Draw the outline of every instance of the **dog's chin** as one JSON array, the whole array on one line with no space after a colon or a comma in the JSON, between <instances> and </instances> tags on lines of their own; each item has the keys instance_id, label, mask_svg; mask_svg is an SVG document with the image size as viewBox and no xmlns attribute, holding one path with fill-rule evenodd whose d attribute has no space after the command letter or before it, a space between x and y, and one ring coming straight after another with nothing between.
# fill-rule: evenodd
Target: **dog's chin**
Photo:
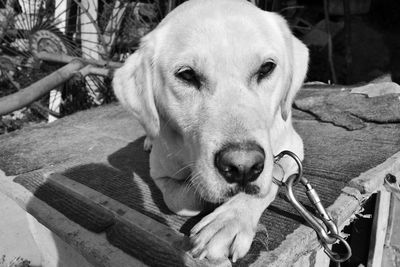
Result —
<instances>
[{"instance_id":1,"label":"dog's chin","mask_svg":"<svg viewBox=\"0 0 400 267\"><path fill-rule=\"evenodd\" d=\"M246 185L235 185L230 187L224 194L224 199L228 199L234 196L239 193L244 193L253 196L258 197L260 193L260 188L258 185L252 184L248 184Z\"/></svg>"},{"instance_id":2,"label":"dog's chin","mask_svg":"<svg viewBox=\"0 0 400 267\"><path fill-rule=\"evenodd\" d=\"M205 190L201 196L205 201L213 203L221 203L225 202L236 195L240 193L244 193L250 196L252 196L256 198L260 198L265 196L267 194L262 191L259 186L255 184L249 184L247 185L229 185L217 191L213 188L209 190Z\"/></svg>"}]
</instances>

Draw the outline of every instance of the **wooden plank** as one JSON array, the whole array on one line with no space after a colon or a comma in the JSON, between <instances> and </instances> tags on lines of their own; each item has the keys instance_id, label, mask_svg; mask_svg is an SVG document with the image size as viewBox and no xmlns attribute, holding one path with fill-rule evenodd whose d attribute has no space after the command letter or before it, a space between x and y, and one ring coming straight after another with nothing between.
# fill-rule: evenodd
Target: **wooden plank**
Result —
<instances>
[{"instance_id":1,"label":"wooden plank","mask_svg":"<svg viewBox=\"0 0 400 267\"><path fill-rule=\"evenodd\" d=\"M1 182L0 191L7 196L12 199L22 208L29 213L42 224L71 246L82 254L89 262L95 266L111 267L116 266L144 266L144 264L110 244L104 234L96 234L69 220L62 214L34 196L33 194L22 186L13 182L14 176L6 176L0 169L0 180Z\"/></svg>"},{"instance_id":2,"label":"wooden plank","mask_svg":"<svg viewBox=\"0 0 400 267\"><path fill-rule=\"evenodd\" d=\"M382 190L377 193L377 198L375 206L374 217L371 234L370 246L369 251L368 258L367 267L379 267L381 266L385 240L387 230L389 214L390 209L391 193L385 190Z\"/></svg>"},{"instance_id":3,"label":"wooden plank","mask_svg":"<svg viewBox=\"0 0 400 267\"><path fill-rule=\"evenodd\" d=\"M73 115L50 126L25 129L16 134L0 137L0 167L8 168L10 173L23 173L32 169L48 170L48 166L53 165L59 169L63 166L67 168L76 167L75 174L82 174L80 179L69 173L68 177L83 183L97 179L96 175L105 178L94 181L103 184L111 181L109 174L101 175L105 170L118 176L116 182L129 183L143 205L136 206L137 202L122 197L118 200L146 215L164 219L169 216L177 222L174 229L179 230L183 219L173 215L164 214L154 200L160 196L151 190L152 184L149 176L147 156L142 154L142 143L140 138L144 133L135 121L119 107L109 106ZM325 123L308 120L295 121L295 125L305 142L306 154L305 167L306 175L317 188L322 200L328 205L335 201L330 210L341 226L346 223L361 209L363 201L369 197L371 193L379 188L387 171L393 170L400 162L400 154L387 160L389 156L398 151L400 146L398 133L399 125L390 124L380 125L370 125L362 131L349 132ZM267 210L264 214L262 220L268 231L267 243L268 247L261 250L259 256L257 251L242 264L252 264L260 266L289 266L303 255L321 248L312 229L299 223L292 215L289 204L282 201L275 205L275 209ZM363 171L363 182L356 188L344 187L351 178L359 176ZM359 190L367 181L375 181L362 195ZM116 199L120 196L113 191L109 195ZM377 170L370 168L384 162ZM299 194L299 198L308 201L303 195ZM86 168L95 171L81 172ZM106 189L114 190L112 186ZM274 213L277 209L280 213Z\"/></svg>"},{"instance_id":4,"label":"wooden plank","mask_svg":"<svg viewBox=\"0 0 400 267\"><path fill-rule=\"evenodd\" d=\"M382 164L361 174L360 176L350 181L350 186L354 187L364 193L371 193L377 190L377 188L384 184L384 178L387 174L391 174L397 177L400 177L400 152L390 157L385 163L387 164Z\"/></svg>"},{"instance_id":5,"label":"wooden plank","mask_svg":"<svg viewBox=\"0 0 400 267\"><path fill-rule=\"evenodd\" d=\"M147 258L145 263L130 256L111 245L106 235L102 234L96 234L85 229L79 225L71 221L62 214L48 205L43 201L37 198L29 191L12 181L14 177L7 177L0 172L1 184L0 191L12 199L25 210L30 213L40 222L66 242L79 251L89 262L95 266L143 266L148 264L152 266L230 266L229 260L218 262L210 262L206 260L200 261L197 259L192 258L190 254L184 251L188 246L187 238L164 225L98 192L59 174L51 174L46 179L47 182L69 192L71 196L79 199L91 205L100 206L115 214L116 220L129 227L140 240L140 243L136 242L130 245L134 247L139 252L150 251L153 258Z\"/></svg>"},{"instance_id":6,"label":"wooden plank","mask_svg":"<svg viewBox=\"0 0 400 267\"><path fill-rule=\"evenodd\" d=\"M301 226L292 234L287 237L285 242L276 250L263 253L257 260L254 266L265 266L265 260L271 259L274 267L286 262L290 265L296 259L296 255L304 255L305 251L309 251L310 252L320 247L313 231L308 226ZM368 193L363 195L360 192L353 188L345 188L342 194L330 209L331 213L338 220L339 224L343 226L349 218L350 218L361 209L363 200L369 197ZM391 168L393 164L400 164L399 160L392 160L395 159L399 159L397 154L381 165L376 167L371 173L372 175L384 176L386 170ZM376 177L369 176L371 179Z\"/></svg>"},{"instance_id":7,"label":"wooden plank","mask_svg":"<svg viewBox=\"0 0 400 267\"><path fill-rule=\"evenodd\" d=\"M299 258L295 263L293 263L292 267L302 267L306 266L313 267L329 267L330 262L330 258L326 255L323 248L320 248L320 249L304 255Z\"/></svg>"},{"instance_id":8,"label":"wooden plank","mask_svg":"<svg viewBox=\"0 0 400 267\"><path fill-rule=\"evenodd\" d=\"M158 222L98 192L60 174L54 173L45 178L50 183L69 192L73 196L89 204L99 206L113 213L117 221L119 221L129 226L140 235L144 237L143 244L135 244L137 251L142 251L149 248L147 242L152 244L151 248L155 251L161 251L165 254L164 258L171 259L177 256L182 259L185 266L214 266L216 263L194 259L190 254L186 252L189 248L188 238L181 234L174 231L169 227ZM171 266L176 264L176 262L167 262L160 264L159 260L160 256L154 253L152 259L147 259L146 263L154 264L158 265ZM226 258L225 262L217 263L222 266L229 266L230 262ZM159 249L155 248L159 245Z\"/></svg>"},{"instance_id":9,"label":"wooden plank","mask_svg":"<svg viewBox=\"0 0 400 267\"><path fill-rule=\"evenodd\" d=\"M315 262L313 266L316 267L329 267L331 259L330 261L330 259L325 252L324 249L320 248L322 249L317 250L315 258ZM330 247L331 249L331 246Z\"/></svg>"}]
</instances>

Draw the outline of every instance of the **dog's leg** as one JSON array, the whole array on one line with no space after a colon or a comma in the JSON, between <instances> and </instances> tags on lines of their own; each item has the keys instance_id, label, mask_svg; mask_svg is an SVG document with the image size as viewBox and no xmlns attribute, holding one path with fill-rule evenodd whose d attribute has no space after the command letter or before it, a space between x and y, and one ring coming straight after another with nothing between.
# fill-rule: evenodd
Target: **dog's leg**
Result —
<instances>
[{"instance_id":1,"label":"dog's leg","mask_svg":"<svg viewBox=\"0 0 400 267\"><path fill-rule=\"evenodd\" d=\"M191 251L192 255L201 259L206 257L211 260L216 260L231 256L233 262L242 257L247 253L250 248L252 242L255 235L258 222L263 212L274 199L277 192L278 187L273 185L270 192L266 198L258 198L244 193L240 193L229 200L219 207L213 212L204 218L196 225L192 228L190 237L193 247Z\"/></svg>"},{"instance_id":2,"label":"dog's leg","mask_svg":"<svg viewBox=\"0 0 400 267\"><path fill-rule=\"evenodd\" d=\"M169 177L159 177L161 178L154 179L155 183L159 187L163 194L164 201L169 209L173 212L179 215L184 216L194 216L198 214L202 209L202 203L199 197L193 188L184 181L177 180Z\"/></svg>"},{"instance_id":3,"label":"dog's leg","mask_svg":"<svg viewBox=\"0 0 400 267\"><path fill-rule=\"evenodd\" d=\"M269 206L274 199L278 190L278 186L272 182L270 191L266 197L260 198L250 195L244 193L240 193L229 200L205 217L197 224L192 228L190 237L193 247L191 251L193 256L202 258L206 257L211 260L217 260L222 258L231 256L233 262L242 257L248 252L256 232L257 225L260 218L265 209ZM286 172L283 181L284 181L292 174L297 172L297 164L290 158L284 156L279 163ZM301 141L293 151L303 159L302 146Z\"/></svg>"}]
</instances>

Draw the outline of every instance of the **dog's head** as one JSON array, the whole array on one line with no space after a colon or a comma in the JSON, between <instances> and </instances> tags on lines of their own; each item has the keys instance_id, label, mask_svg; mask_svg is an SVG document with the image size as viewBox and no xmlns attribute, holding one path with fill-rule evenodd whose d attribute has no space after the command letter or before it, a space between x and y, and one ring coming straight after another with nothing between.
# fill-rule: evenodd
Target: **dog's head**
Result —
<instances>
[{"instance_id":1,"label":"dog's head","mask_svg":"<svg viewBox=\"0 0 400 267\"><path fill-rule=\"evenodd\" d=\"M292 35L285 20L277 14L263 11L244 0L196 0L186 2L169 14L156 29L143 38L139 49L129 57L123 67L116 71L113 84L118 99L136 115L150 137L161 138L163 142L180 149L170 152L183 170L188 165L191 172L189 181L198 191L204 199L214 202L223 201L239 191L264 197L270 190L273 161L273 153L277 153L275 146L280 128L290 121L291 106L295 95L301 86L307 71L308 57L308 49Z\"/></svg>"}]
</instances>

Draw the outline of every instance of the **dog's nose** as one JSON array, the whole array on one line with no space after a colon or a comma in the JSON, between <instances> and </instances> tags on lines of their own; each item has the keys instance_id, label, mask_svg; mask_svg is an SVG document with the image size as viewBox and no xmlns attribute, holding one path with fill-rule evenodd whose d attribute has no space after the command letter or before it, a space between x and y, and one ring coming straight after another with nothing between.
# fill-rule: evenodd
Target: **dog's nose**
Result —
<instances>
[{"instance_id":1,"label":"dog's nose","mask_svg":"<svg viewBox=\"0 0 400 267\"><path fill-rule=\"evenodd\" d=\"M243 185L256 180L263 171L265 158L265 154L262 148L258 145L252 142L240 144L233 143L226 146L215 154L215 165L221 175L230 183L237 183Z\"/></svg>"}]
</instances>

